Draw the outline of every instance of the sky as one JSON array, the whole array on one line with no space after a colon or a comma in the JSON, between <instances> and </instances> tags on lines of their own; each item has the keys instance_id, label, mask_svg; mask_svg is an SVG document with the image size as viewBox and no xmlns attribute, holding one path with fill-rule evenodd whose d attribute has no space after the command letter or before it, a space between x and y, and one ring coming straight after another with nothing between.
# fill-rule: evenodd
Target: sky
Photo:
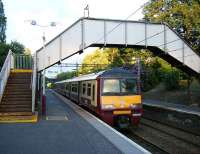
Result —
<instances>
[{"instance_id":1,"label":"sky","mask_svg":"<svg viewBox=\"0 0 200 154\"><path fill-rule=\"evenodd\" d=\"M42 46L42 40L43 30L45 33L47 43L48 42L61 32L80 18L83 17L84 11L83 11L87 4L89 5L90 17L100 18L119 19L125 19L132 13L149 0L2 0L4 7L5 14L7 18L7 29L6 34L8 43L12 40L16 40L20 42L25 45L25 47L30 49L33 53ZM52 22L56 22L56 27L50 27L42 28L38 26L33 26L30 24L30 20L35 20L38 25L47 26ZM129 20L137 20L143 18L142 9L135 14L135 15L130 17ZM81 59L81 57L75 57L70 60L75 63ZM87 51L93 50L92 48ZM83 53L82 57L85 55Z\"/></svg>"}]
</instances>

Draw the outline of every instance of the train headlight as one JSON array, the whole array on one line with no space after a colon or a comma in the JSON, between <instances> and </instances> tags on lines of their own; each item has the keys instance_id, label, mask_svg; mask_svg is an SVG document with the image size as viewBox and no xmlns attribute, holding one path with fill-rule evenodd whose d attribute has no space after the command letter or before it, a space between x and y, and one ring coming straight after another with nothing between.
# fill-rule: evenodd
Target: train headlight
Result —
<instances>
[{"instance_id":1,"label":"train headlight","mask_svg":"<svg viewBox=\"0 0 200 154\"><path fill-rule=\"evenodd\" d=\"M110 110L115 109L114 105L112 104L102 104L102 109L105 110Z\"/></svg>"},{"instance_id":2,"label":"train headlight","mask_svg":"<svg viewBox=\"0 0 200 154\"><path fill-rule=\"evenodd\" d=\"M133 109L141 109L142 107L142 105L140 104L130 104L130 108Z\"/></svg>"},{"instance_id":3,"label":"train headlight","mask_svg":"<svg viewBox=\"0 0 200 154\"><path fill-rule=\"evenodd\" d=\"M133 111L133 115L134 117L137 116L141 116L143 112L142 105L143 104L131 104L130 106Z\"/></svg>"}]
</instances>

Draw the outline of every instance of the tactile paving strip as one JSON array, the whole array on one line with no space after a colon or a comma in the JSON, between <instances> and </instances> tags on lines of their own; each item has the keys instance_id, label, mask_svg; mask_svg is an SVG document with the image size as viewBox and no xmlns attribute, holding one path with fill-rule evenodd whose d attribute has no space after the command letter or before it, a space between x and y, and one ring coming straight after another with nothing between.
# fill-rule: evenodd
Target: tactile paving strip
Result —
<instances>
[{"instance_id":1,"label":"tactile paving strip","mask_svg":"<svg viewBox=\"0 0 200 154\"><path fill-rule=\"evenodd\" d=\"M67 121L68 120L67 116L46 116L46 120L57 121Z\"/></svg>"}]
</instances>

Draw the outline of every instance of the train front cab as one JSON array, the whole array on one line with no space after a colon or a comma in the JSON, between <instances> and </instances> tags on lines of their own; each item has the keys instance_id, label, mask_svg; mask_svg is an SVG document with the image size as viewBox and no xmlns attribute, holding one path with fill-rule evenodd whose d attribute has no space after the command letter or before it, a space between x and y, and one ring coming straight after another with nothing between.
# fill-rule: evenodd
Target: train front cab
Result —
<instances>
[{"instance_id":1,"label":"train front cab","mask_svg":"<svg viewBox=\"0 0 200 154\"><path fill-rule=\"evenodd\" d=\"M111 125L116 125L120 127L126 127L130 125L138 125L142 114L141 94L140 96L138 93L138 87L137 80L133 78L103 78L105 79L101 79L100 106L101 104L101 117L103 120Z\"/></svg>"}]
</instances>

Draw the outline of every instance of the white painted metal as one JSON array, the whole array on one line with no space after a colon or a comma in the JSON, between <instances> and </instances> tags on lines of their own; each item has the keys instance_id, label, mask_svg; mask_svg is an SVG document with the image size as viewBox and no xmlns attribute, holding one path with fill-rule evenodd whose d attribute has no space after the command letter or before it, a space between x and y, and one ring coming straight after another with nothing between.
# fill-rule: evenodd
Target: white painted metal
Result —
<instances>
[{"instance_id":1,"label":"white painted metal","mask_svg":"<svg viewBox=\"0 0 200 154\"><path fill-rule=\"evenodd\" d=\"M36 112L35 111L35 100L36 92L36 88L37 82L36 84L37 80L37 65L36 61L37 57L36 52L33 57L33 61L32 74L32 80L30 81L32 81L31 85L32 93L32 113Z\"/></svg>"},{"instance_id":2,"label":"white painted metal","mask_svg":"<svg viewBox=\"0 0 200 154\"><path fill-rule=\"evenodd\" d=\"M195 72L200 74L200 58L192 49L189 45L185 42L173 31L166 25L162 24L158 24L139 22L134 21L116 20L103 19L87 18L81 18L71 26L46 45L46 49L45 58L49 58L45 62L45 66L43 66L43 49L38 50L38 57L39 61L38 66L38 72L60 61L61 56L62 60L76 53L81 50L90 46L99 45L114 45L135 46L135 45L144 47L149 46L154 46L166 52L173 57L187 66Z\"/></svg>"},{"instance_id":3,"label":"white painted metal","mask_svg":"<svg viewBox=\"0 0 200 154\"><path fill-rule=\"evenodd\" d=\"M14 59L11 51L9 51L3 66L0 73L0 103L4 92L5 87L10 73L10 71L14 66L14 61L13 63Z\"/></svg>"}]
</instances>

